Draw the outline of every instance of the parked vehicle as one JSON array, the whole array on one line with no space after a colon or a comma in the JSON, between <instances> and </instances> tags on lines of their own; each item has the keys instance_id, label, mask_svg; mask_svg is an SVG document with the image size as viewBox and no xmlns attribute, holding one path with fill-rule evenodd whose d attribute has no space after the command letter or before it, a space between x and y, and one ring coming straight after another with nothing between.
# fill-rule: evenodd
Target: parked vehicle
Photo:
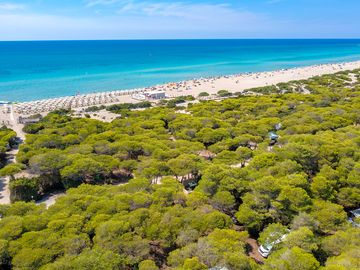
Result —
<instances>
[{"instance_id":1,"label":"parked vehicle","mask_svg":"<svg viewBox=\"0 0 360 270\"><path fill-rule=\"evenodd\" d=\"M258 250L262 257L267 258L270 254L272 250L275 245L280 243L286 238L287 234L284 234L281 238L271 243L262 245L258 248Z\"/></svg>"},{"instance_id":2,"label":"parked vehicle","mask_svg":"<svg viewBox=\"0 0 360 270\"><path fill-rule=\"evenodd\" d=\"M360 208L358 208L358 209L350 211L349 214L348 222L349 221L354 227L360 227Z\"/></svg>"}]
</instances>

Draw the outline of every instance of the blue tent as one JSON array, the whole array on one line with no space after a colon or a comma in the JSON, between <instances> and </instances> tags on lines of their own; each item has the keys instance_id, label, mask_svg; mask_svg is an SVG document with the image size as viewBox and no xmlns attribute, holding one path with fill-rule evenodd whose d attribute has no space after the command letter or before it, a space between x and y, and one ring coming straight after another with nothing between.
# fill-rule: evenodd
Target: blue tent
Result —
<instances>
[{"instance_id":1,"label":"blue tent","mask_svg":"<svg viewBox=\"0 0 360 270\"><path fill-rule=\"evenodd\" d=\"M272 140L277 140L279 137L276 133L272 132L269 133L269 138Z\"/></svg>"}]
</instances>

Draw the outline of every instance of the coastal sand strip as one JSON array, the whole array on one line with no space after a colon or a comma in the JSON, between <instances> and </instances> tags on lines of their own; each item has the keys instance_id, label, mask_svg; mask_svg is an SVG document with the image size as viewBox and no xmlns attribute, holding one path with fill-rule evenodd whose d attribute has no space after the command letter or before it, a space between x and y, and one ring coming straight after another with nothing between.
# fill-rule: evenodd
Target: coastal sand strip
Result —
<instances>
[{"instance_id":1,"label":"coastal sand strip","mask_svg":"<svg viewBox=\"0 0 360 270\"><path fill-rule=\"evenodd\" d=\"M191 95L196 96L202 92L207 92L210 94L215 94L220 90L224 89L233 92L241 92L247 89L264 86L277 84L283 82L288 82L294 80L302 80L321 75L330 74L342 71L360 69L360 61L343 63L318 65L267 72L253 73L246 73L234 75L195 79L176 83L170 83L147 88L122 91L115 91L89 94L27 102L21 103L14 105L14 111L20 115L27 115L47 112L58 109L77 108L87 107L97 105L108 105L118 103L134 103L140 101L133 98L134 94L145 93L151 91L164 91L168 97L174 97L182 95Z\"/></svg>"}]
</instances>

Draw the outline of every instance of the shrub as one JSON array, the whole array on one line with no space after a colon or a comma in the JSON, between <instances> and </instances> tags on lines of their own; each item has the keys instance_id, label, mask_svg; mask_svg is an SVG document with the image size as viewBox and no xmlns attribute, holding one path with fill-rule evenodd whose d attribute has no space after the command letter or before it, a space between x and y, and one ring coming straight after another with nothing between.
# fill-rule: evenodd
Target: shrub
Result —
<instances>
[{"instance_id":1,"label":"shrub","mask_svg":"<svg viewBox=\"0 0 360 270\"><path fill-rule=\"evenodd\" d=\"M40 198L38 191L37 185L38 179L36 178L20 178L14 180L10 182L10 198L11 202L21 201L25 201L30 202L28 201L36 200Z\"/></svg>"},{"instance_id":2,"label":"shrub","mask_svg":"<svg viewBox=\"0 0 360 270\"><path fill-rule=\"evenodd\" d=\"M227 90L221 90L217 92L218 96L221 97L228 97L233 95Z\"/></svg>"},{"instance_id":3,"label":"shrub","mask_svg":"<svg viewBox=\"0 0 360 270\"><path fill-rule=\"evenodd\" d=\"M202 92L197 96L201 97L205 97L209 96L209 93L205 92Z\"/></svg>"}]
</instances>

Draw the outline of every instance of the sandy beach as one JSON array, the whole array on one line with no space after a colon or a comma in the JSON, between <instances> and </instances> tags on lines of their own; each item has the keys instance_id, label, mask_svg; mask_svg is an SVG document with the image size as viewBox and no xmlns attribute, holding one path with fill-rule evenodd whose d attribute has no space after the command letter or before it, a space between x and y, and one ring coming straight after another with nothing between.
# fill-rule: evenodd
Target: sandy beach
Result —
<instances>
[{"instance_id":1,"label":"sandy beach","mask_svg":"<svg viewBox=\"0 0 360 270\"><path fill-rule=\"evenodd\" d=\"M97 105L107 105L117 103L133 103L141 101L133 96L135 95L153 91L162 91L166 93L166 96L170 98L183 95L192 95L196 97L202 92L207 92L210 94L215 94L220 90L224 89L233 92L240 92L250 88L265 86L295 80L307 79L315 76L334 73L347 70L352 70L360 68L360 61L343 63L318 65L290 69L256 73L247 73L225 76L206 78L201 78L180 82L172 83L145 88L129 90L123 90L72 96L20 103L13 105L14 113L21 115L27 115L46 112L62 108L79 108Z\"/></svg>"},{"instance_id":2,"label":"sandy beach","mask_svg":"<svg viewBox=\"0 0 360 270\"><path fill-rule=\"evenodd\" d=\"M213 96L220 90L227 90L234 93L243 91L251 88L277 84L283 82L288 82L294 80L302 80L321 75L334 73L342 71L360 69L360 61L352 62L318 65L266 72L254 73L245 73L232 75L207 78L200 78L181 82L171 83L145 88L129 90L124 90L96 93L48 99L21 103L2 106L0 112L0 122L11 127L17 126L15 123L19 116L26 116L40 113L44 114L53 110L70 108L80 110L89 106L102 105L107 105L119 103L134 103L142 101L139 97L152 91L160 91L166 93L166 97L171 98L184 95L192 95L196 97L202 92L206 92Z\"/></svg>"}]
</instances>

